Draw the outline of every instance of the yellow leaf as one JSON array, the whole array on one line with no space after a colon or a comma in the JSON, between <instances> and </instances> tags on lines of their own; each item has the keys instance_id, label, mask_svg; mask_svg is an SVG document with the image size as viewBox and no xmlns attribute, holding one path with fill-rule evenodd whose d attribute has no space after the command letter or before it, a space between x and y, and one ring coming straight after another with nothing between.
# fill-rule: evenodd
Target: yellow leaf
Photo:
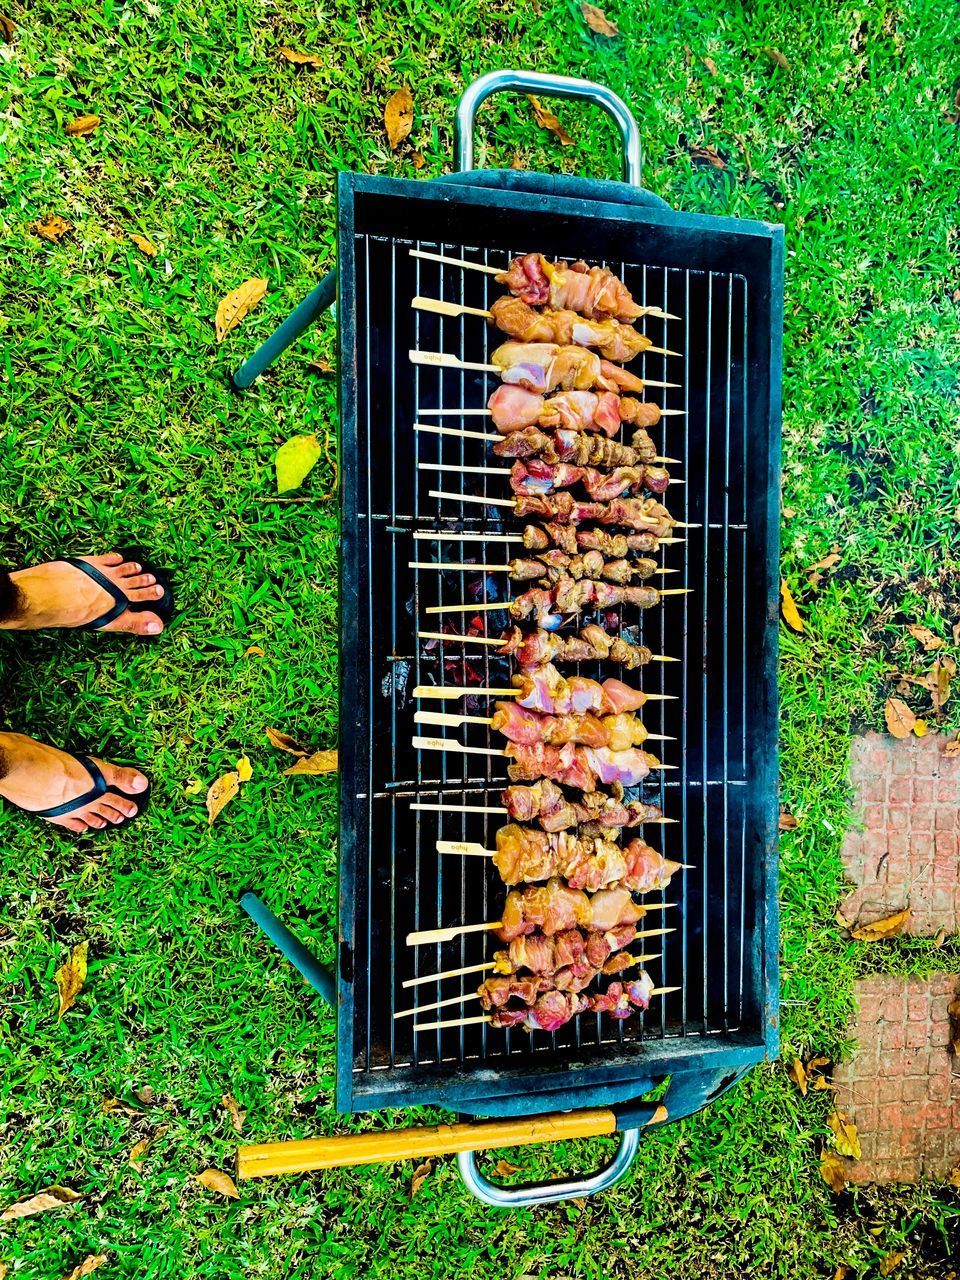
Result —
<instances>
[{"instance_id":1,"label":"yellow leaf","mask_svg":"<svg viewBox=\"0 0 960 1280\"><path fill-rule=\"evenodd\" d=\"M267 738L271 745L281 750L300 757L308 755L308 751L300 746L293 737L282 731L268 726L265 730Z\"/></svg>"},{"instance_id":2,"label":"yellow leaf","mask_svg":"<svg viewBox=\"0 0 960 1280\"><path fill-rule=\"evenodd\" d=\"M299 435L288 440L278 449L275 459L277 490L279 494L298 488L322 455L322 447L316 435Z\"/></svg>"},{"instance_id":3,"label":"yellow leaf","mask_svg":"<svg viewBox=\"0 0 960 1280\"><path fill-rule=\"evenodd\" d=\"M513 1164L505 1159L500 1159L494 1167L494 1172L501 1177L508 1177L520 1172L520 1167Z\"/></svg>"},{"instance_id":4,"label":"yellow leaf","mask_svg":"<svg viewBox=\"0 0 960 1280\"><path fill-rule=\"evenodd\" d=\"M278 50L279 55L285 60L296 65L305 65L314 68L318 68L322 66L322 62L319 56L301 52L292 49L286 46L280 46Z\"/></svg>"},{"instance_id":5,"label":"yellow leaf","mask_svg":"<svg viewBox=\"0 0 960 1280\"><path fill-rule=\"evenodd\" d=\"M765 47L763 51L771 61L785 70L789 70L790 64L783 54L774 48Z\"/></svg>"},{"instance_id":6,"label":"yellow leaf","mask_svg":"<svg viewBox=\"0 0 960 1280\"><path fill-rule=\"evenodd\" d=\"M28 229L36 235L53 243L59 243L72 228L73 224L71 224L58 215L48 213L45 217L29 224Z\"/></svg>"},{"instance_id":7,"label":"yellow leaf","mask_svg":"<svg viewBox=\"0 0 960 1280\"><path fill-rule=\"evenodd\" d=\"M158 249L150 240L145 237L135 233L130 233L129 238L142 253L149 257L157 256Z\"/></svg>"},{"instance_id":8,"label":"yellow leaf","mask_svg":"<svg viewBox=\"0 0 960 1280\"><path fill-rule=\"evenodd\" d=\"M108 1098L103 1100L101 1108L104 1113L112 1113L117 1112L132 1117L139 1117L143 1115L142 1111L137 1109L117 1098Z\"/></svg>"},{"instance_id":9,"label":"yellow leaf","mask_svg":"<svg viewBox=\"0 0 960 1280\"><path fill-rule=\"evenodd\" d=\"M255 656L265 656L265 650L259 645L254 644L249 646L244 652L244 657Z\"/></svg>"},{"instance_id":10,"label":"yellow leaf","mask_svg":"<svg viewBox=\"0 0 960 1280\"><path fill-rule=\"evenodd\" d=\"M607 19L602 10L589 3L581 3L581 11L584 19L591 30L600 35L611 37L618 35L617 24Z\"/></svg>"},{"instance_id":11,"label":"yellow leaf","mask_svg":"<svg viewBox=\"0 0 960 1280\"><path fill-rule=\"evenodd\" d=\"M100 117L95 114L87 114L74 119L67 124L65 130L68 136L82 137L92 134L100 124Z\"/></svg>"},{"instance_id":12,"label":"yellow leaf","mask_svg":"<svg viewBox=\"0 0 960 1280\"><path fill-rule=\"evenodd\" d=\"M71 1008L85 981L87 974L87 957L89 942L85 941L72 949L69 960L56 971L55 980L60 996L58 1018Z\"/></svg>"},{"instance_id":13,"label":"yellow leaf","mask_svg":"<svg viewBox=\"0 0 960 1280\"><path fill-rule=\"evenodd\" d=\"M861 1159L861 1149L856 1126L848 1120L845 1114L835 1108L827 1117L827 1122L834 1134L834 1144L839 1154L848 1158Z\"/></svg>"},{"instance_id":14,"label":"yellow leaf","mask_svg":"<svg viewBox=\"0 0 960 1280\"><path fill-rule=\"evenodd\" d=\"M820 1166L820 1174L835 1193L841 1192L846 1184L847 1178L847 1167L844 1162L833 1150L825 1146L821 1155Z\"/></svg>"},{"instance_id":15,"label":"yellow leaf","mask_svg":"<svg viewBox=\"0 0 960 1280\"><path fill-rule=\"evenodd\" d=\"M398 146L410 133L413 121L413 99L409 88L403 86L391 96L386 105L384 113L384 123L390 147L395 150Z\"/></svg>"},{"instance_id":16,"label":"yellow leaf","mask_svg":"<svg viewBox=\"0 0 960 1280\"><path fill-rule=\"evenodd\" d=\"M907 1254L903 1251L889 1253L879 1264L879 1271L881 1275L886 1276L892 1274L904 1259Z\"/></svg>"},{"instance_id":17,"label":"yellow leaf","mask_svg":"<svg viewBox=\"0 0 960 1280\"><path fill-rule=\"evenodd\" d=\"M198 779L190 779L183 789L183 795L191 795L198 794L202 789L202 782Z\"/></svg>"},{"instance_id":18,"label":"yellow leaf","mask_svg":"<svg viewBox=\"0 0 960 1280\"><path fill-rule=\"evenodd\" d=\"M230 771L212 783L207 792L206 799L206 805L208 813L208 825L212 825L224 808L239 793L239 774L235 771Z\"/></svg>"},{"instance_id":19,"label":"yellow leaf","mask_svg":"<svg viewBox=\"0 0 960 1280\"><path fill-rule=\"evenodd\" d=\"M913 730L916 720L915 714L900 698L888 697L884 705L884 712L886 724L889 731L895 738L902 739L907 738Z\"/></svg>"},{"instance_id":20,"label":"yellow leaf","mask_svg":"<svg viewBox=\"0 0 960 1280\"><path fill-rule=\"evenodd\" d=\"M239 782L244 783L248 782L252 776L252 766L248 757L244 755L236 762L236 769Z\"/></svg>"},{"instance_id":21,"label":"yellow leaf","mask_svg":"<svg viewBox=\"0 0 960 1280\"><path fill-rule=\"evenodd\" d=\"M242 1131L243 1124L246 1116L246 1111L240 1109L236 1099L232 1094L223 1094L221 1100L222 1104L229 1114L233 1127L238 1133Z\"/></svg>"},{"instance_id":22,"label":"yellow leaf","mask_svg":"<svg viewBox=\"0 0 960 1280\"><path fill-rule=\"evenodd\" d=\"M53 1184L30 1197L13 1203L0 1214L0 1221L16 1220L63 1207L84 1197L69 1188Z\"/></svg>"},{"instance_id":23,"label":"yellow leaf","mask_svg":"<svg viewBox=\"0 0 960 1280\"><path fill-rule=\"evenodd\" d=\"M718 76L718 69L713 59L708 56L706 56L701 59L703 64L711 76Z\"/></svg>"},{"instance_id":24,"label":"yellow leaf","mask_svg":"<svg viewBox=\"0 0 960 1280\"><path fill-rule=\"evenodd\" d=\"M214 1168L208 1168L195 1177L202 1185L209 1190L217 1192L229 1198L239 1198L239 1192L232 1178L225 1173Z\"/></svg>"},{"instance_id":25,"label":"yellow leaf","mask_svg":"<svg viewBox=\"0 0 960 1280\"><path fill-rule=\"evenodd\" d=\"M852 1269L848 1264L842 1263L837 1266L832 1280L845 1280L852 1274Z\"/></svg>"},{"instance_id":26,"label":"yellow leaf","mask_svg":"<svg viewBox=\"0 0 960 1280\"><path fill-rule=\"evenodd\" d=\"M851 937L857 940L868 941L876 941L892 937L902 933L911 916L911 912L908 908L886 918L851 929Z\"/></svg>"},{"instance_id":27,"label":"yellow leaf","mask_svg":"<svg viewBox=\"0 0 960 1280\"><path fill-rule=\"evenodd\" d=\"M957 1166L948 1176L946 1180L947 1184L954 1187L960 1187L960 1166Z\"/></svg>"},{"instance_id":28,"label":"yellow leaf","mask_svg":"<svg viewBox=\"0 0 960 1280\"><path fill-rule=\"evenodd\" d=\"M795 816L787 812L780 812L778 820L778 830L785 831L795 830L799 824Z\"/></svg>"},{"instance_id":29,"label":"yellow leaf","mask_svg":"<svg viewBox=\"0 0 960 1280\"><path fill-rule=\"evenodd\" d=\"M16 25L14 21L5 15L0 14L0 40L6 43L11 42L16 31Z\"/></svg>"},{"instance_id":30,"label":"yellow leaf","mask_svg":"<svg viewBox=\"0 0 960 1280\"><path fill-rule=\"evenodd\" d=\"M803 622L786 581L782 580L780 589L781 599L781 610L785 621L795 632L803 632L804 628Z\"/></svg>"},{"instance_id":31,"label":"yellow leaf","mask_svg":"<svg viewBox=\"0 0 960 1280\"><path fill-rule=\"evenodd\" d=\"M566 131L559 120L555 115L544 108L536 96L527 94L527 98L533 108L535 118L538 125L554 134L562 145L567 146L574 145L574 140Z\"/></svg>"},{"instance_id":32,"label":"yellow leaf","mask_svg":"<svg viewBox=\"0 0 960 1280\"><path fill-rule=\"evenodd\" d=\"M915 736L922 737L926 735L928 731L928 727L926 721L922 719L916 719L913 729Z\"/></svg>"},{"instance_id":33,"label":"yellow leaf","mask_svg":"<svg viewBox=\"0 0 960 1280\"><path fill-rule=\"evenodd\" d=\"M152 1145L168 1131L168 1126L162 1126L151 1135L136 1143L129 1153L128 1160L128 1165L138 1172L142 1172L144 1160Z\"/></svg>"},{"instance_id":34,"label":"yellow leaf","mask_svg":"<svg viewBox=\"0 0 960 1280\"><path fill-rule=\"evenodd\" d=\"M215 318L216 337L219 344L240 323L249 312L256 307L266 294L267 282L266 278L251 278L226 295L219 303Z\"/></svg>"},{"instance_id":35,"label":"yellow leaf","mask_svg":"<svg viewBox=\"0 0 960 1280\"><path fill-rule=\"evenodd\" d=\"M338 750L322 750L315 752L307 758L299 760L293 765L283 771L285 776L298 775L318 775L336 771L338 767Z\"/></svg>"},{"instance_id":36,"label":"yellow leaf","mask_svg":"<svg viewBox=\"0 0 960 1280\"><path fill-rule=\"evenodd\" d=\"M917 624L910 624L907 628L908 632L923 645L924 651L933 651L942 648L945 642L942 638L938 636L927 627Z\"/></svg>"},{"instance_id":37,"label":"yellow leaf","mask_svg":"<svg viewBox=\"0 0 960 1280\"><path fill-rule=\"evenodd\" d=\"M794 1058L787 1068L787 1075L798 1088L802 1096L806 1096L808 1084L806 1071L801 1060Z\"/></svg>"},{"instance_id":38,"label":"yellow leaf","mask_svg":"<svg viewBox=\"0 0 960 1280\"><path fill-rule=\"evenodd\" d=\"M104 1254L87 1255L81 1264L73 1268L62 1280L81 1280L102 1266L108 1259L108 1255Z\"/></svg>"},{"instance_id":39,"label":"yellow leaf","mask_svg":"<svg viewBox=\"0 0 960 1280\"><path fill-rule=\"evenodd\" d=\"M433 1169L433 1161L429 1159L416 1167L413 1173L411 1184L411 1198L417 1194Z\"/></svg>"}]
</instances>

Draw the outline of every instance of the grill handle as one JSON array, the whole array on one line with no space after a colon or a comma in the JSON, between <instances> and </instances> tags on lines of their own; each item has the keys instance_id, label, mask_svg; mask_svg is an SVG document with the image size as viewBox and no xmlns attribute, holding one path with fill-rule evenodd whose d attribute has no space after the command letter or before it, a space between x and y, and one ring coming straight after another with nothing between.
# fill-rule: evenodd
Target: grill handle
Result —
<instances>
[{"instance_id":1,"label":"grill handle","mask_svg":"<svg viewBox=\"0 0 960 1280\"><path fill-rule=\"evenodd\" d=\"M454 128L454 156L457 169L461 172L468 172L474 169L474 145L473 136L476 111L483 101L492 94L504 90L514 90L563 98L589 101L604 108L613 117L619 128L624 146L623 174L625 182L642 188L642 160L640 135L636 121L624 101L609 88L584 80L552 74L524 71L500 70L491 72L472 82L462 96L456 112Z\"/></svg>"}]
</instances>

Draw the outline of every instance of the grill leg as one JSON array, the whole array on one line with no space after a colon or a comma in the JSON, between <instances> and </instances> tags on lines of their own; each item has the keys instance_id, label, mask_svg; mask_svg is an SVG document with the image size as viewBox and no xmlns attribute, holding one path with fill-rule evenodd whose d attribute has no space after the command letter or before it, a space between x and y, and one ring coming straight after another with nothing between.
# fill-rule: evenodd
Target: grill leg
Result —
<instances>
[{"instance_id":1,"label":"grill leg","mask_svg":"<svg viewBox=\"0 0 960 1280\"><path fill-rule=\"evenodd\" d=\"M246 892L240 899L240 905L285 956L329 1005L336 1006L336 995L334 978L265 905L254 893Z\"/></svg>"},{"instance_id":2,"label":"grill leg","mask_svg":"<svg viewBox=\"0 0 960 1280\"><path fill-rule=\"evenodd\" d=\"M295 341L300 337L319 315L336 300L336 272L331 272L314 288L270 336L236 371L231 377L232 385L239 390L245 390Z\"/></svg>"}]
</instances>

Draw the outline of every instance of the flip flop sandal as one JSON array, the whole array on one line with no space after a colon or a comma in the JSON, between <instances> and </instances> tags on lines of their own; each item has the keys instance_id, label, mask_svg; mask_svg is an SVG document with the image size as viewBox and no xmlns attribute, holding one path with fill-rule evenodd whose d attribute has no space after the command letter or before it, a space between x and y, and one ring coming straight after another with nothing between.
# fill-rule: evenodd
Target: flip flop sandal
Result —
<instances>
[{"instance_id":1,"label":"flip flop sandal","mask_svg":"<svg viewBox=\"0 0 960 1280\"><path fill-rule=\"evenodd\" d=\"M151 789L149 782L146 790L138 793L128 793L108 785L98 765L89 757L83 754L64 751L86 769L93 785L88 791L76 798L60 805L41 810L21 810L32 816L47 819L68 816L79 809L104 796L114 796L136 805L136 813L118 823L108 823L107 828L90 828L94 830L118 829L136 820L146 809Z\"/></svg>"},{"instance_id":2,"label":"flip flop sandal","mask_svg":"<svg viewBox=\"0 0 960 1280\"><path fill-rule=\"evenodd\" d=\"M111 580L95 566L77 558L63 557L64 561L85 574L113 598L114 604L100 616L78 629L99 631L125 612L155 612L167 627L174 612L174 597L166 575L141 554L137 548L127 548L117 551L125 560L141 564L141 572L153 574L158 585L163 586L163 596L153 601L131 601L120 585ZM159 636L140 635L135 638L146 641L157 640Z\"/></svg>"}]
</instances>

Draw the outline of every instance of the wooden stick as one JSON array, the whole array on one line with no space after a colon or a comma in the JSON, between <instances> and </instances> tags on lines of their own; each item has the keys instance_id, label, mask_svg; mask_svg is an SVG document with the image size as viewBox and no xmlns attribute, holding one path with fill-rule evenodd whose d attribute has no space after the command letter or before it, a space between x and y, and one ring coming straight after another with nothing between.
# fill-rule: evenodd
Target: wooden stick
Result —
<instances>
[{"instance_id":1,"label":"wooden stick","mask_svg":"<svg viewBox=\"0 0 960 1280\"><path fill-rule=\"evenodd\" d=\"M475 973L486 972L496 968L496 963L491 961L421 976L404 981L401 986L405 989L433 983L452 977L458 977ZM646 953L639 955L634 955L630 957L631 964L646 963L662 958L662 953Z\"/></svg>"},{"instance_id":2,"label":"wooden stick","mask_svg":"<svg viewBox=\"0 0 960 1280\"><path fill-rule=\"evenodd\" d=\"M466 572L475 571L512 573L512 565L508 563L502 564L489 564L465 562L418 562L408 562L408 568L417 569L444 571L448 570ZM679 570L672 568L659 568L650 576L663 576L679 572ZM544 564L544 574L545 576L550 566ZM537 554L533 553L530 558L537 559Z\"/></svg>"},{"instance_id":3,"label":"wooden stick","mask_svg":"<svg viewBox=\"0 0 960 1280\"><path fill-rule=\"evenodd\" d=\"M504 688L460 686L417 686L413 691L413 697L440 699L455 699L466 696L478 695L499 696L520 696L522 690L516 687ZM676 700L677 695L646 693L644 696L645 702L654 701Z\"/></svg>"},{"instance_id":4,"label":"wooden stick","mask_svg":"<svg viewBox=\"0 0 960 1280\"><path fill-rule=\"evenodd\" d=\"M465 724L477 724L489 726L492 722L492 717L483 717L477 716L424 711L420 710L415 713L414 722L433 726L458 728ZM675 741L675 737L647 732L643 741Z\"/></svg>"},{"instance_id":5,"label":"wooden stick","mask_svg":"<svg viewBox=\"0 0 960 1280\"><path fill-rule=\"evenodd\" d=\"M455 428L450 428L421 423L413 423L414 430L418 432L469 439L476 439L486 441L500 441L508 438L496 432L481 432ZM656 455L652 460L654 463L682 465L682 459Z\"/></svg>"},{"instance_id":6,"label":"wooden stick","mask_svg":"<svg viewBox=\"0 0 960 1280\"><path fill-rule=\"evenodd\" d=\"M445 942L453 940L462 934L482 932L500 928L503 921L496 921L464 926L455 926L421 931L408 934L406 940L407 945L426 945ZM638 931L634 934L634 938L661 937L676 931L675 927Z\"/></svg>"},{"instance_id":7,"label":"wooden stick","mask_svg":"<svg viewBox=\"0 0 960 1280\"><path fill-rule=\"evenodd\" d=\"M448 353L421 351L411 348L408 354L412 363L447 369L487 372L500 376L504 372L499 366L489 363L465 361ZM644 387L671 388L678 388L683 384L646 379L642 379Z\"/></svg>"},{"instance_id":8,"label":"wooden stick","mask_svg":"<svg viewBox=\"0 0 960 1280\"><path fill-rule=\"evenodd\" d=\"M505 807L494 807L433 803L412 803L410 809L457 813L479 813L492 816L501 816L509 814ZM660 817L647 820L639 825L660 824L676 824L679 820L666 817Z\"/></svg>"},{"instance_id":9,"label":"wooden stick","mask_svg":"<svg viewBox=\"0 0 960 1280\"><path fill-rule=\"evenodd\" d=\"M439 633L420 631L417 638L445 641L459 641L467 643L475 642L480 644L495 645L501 645L505 642L501 638L481 636L470 636L452 633ZM679 662L680 659L670 656L653 654L650 661L669 662Z\"/></svg>"},{"instance_id":10,"label":"wooden stick","mask_svg":"<svg viewBox=\"0 0 960 1280\"><path fill-rule=\"evenodd\" d=\"M478 754L495 757L506 757L506 752L500 749L465 746L454 740L440 737L429 737L413 736L411 745L416 749L433 749L460 754Z\"/></svg>"},{"instance_id":11,"label":"wooden stick","mask_svg":"<svg viewBox=\"0 0 960 1280\"><path fill-rule=\"evenodd\" d=\"M494 534L478 532L473 533L436 531L429 530L422 530L413 532L413 538L417 540L436 541L455 541L515 543L523 543L522 535ZM686 539L670 538L658 538L658 550L660 546L685 544Z\"/></svg>"},{"instance_id":12,"label":"wooden stick","mask_svg":"<svg viewBox=\"0 0 960 1280\"><path fill-rule=\"evenodd\" d=\"M453 472L463 474L483 474L509 476L512 472L512 468L497 466L474 466L446 463L418 462L418 470L444 472ZM686 481L670 478L670 487L684 485Z\"/></svg>"},{"instance_id":13,"label":"wooden stick","mask_svg":"<svg viewBox=\"0 0 960 1280\"><path fill-rule=\"evenodd\" d=\"M492 411L488 408L469 408L465 407L453 408L426 408L420 407L418 411L420 416L492 416ZM686 411L660 407L660 416L685 416Z\"/></svg>"},{"instance_id":14,"label":"wooden stick","mask_svg":"<svg viewBox=\"0 0 960 1280\"><path fill-rule=\"evenodd\" d=\"M429 496L440 498L449 498L457 501L477 503L483 505L505 507L516 507L516 500L499 499L446 491L428 490ZM687 528L702 528L701 524L691 524L674 520L670 517L672 527ZM642 517L653 526L659 524L660 520L655 517Z\"/></svg>"},{"instance_id":15,"label":"wooden stick","mask_svg":"<svg viewBox=\"0 0 960 1280\"><path fill-rule=\"evenodd\" d=\"M496 1025L493 1018L487 1015L473 1016L427 1023L415 1023L413 1027L414 1032L424 1032L444 1028L459 1027L484 1023ZM651 997L658 996L681 990L680 986L656 988L650 993ZM456 1001L448 1001L444 1003L453 1003ZM415 1010L411 1012L419 1012Z\"/></svg>"}]
</instances>

